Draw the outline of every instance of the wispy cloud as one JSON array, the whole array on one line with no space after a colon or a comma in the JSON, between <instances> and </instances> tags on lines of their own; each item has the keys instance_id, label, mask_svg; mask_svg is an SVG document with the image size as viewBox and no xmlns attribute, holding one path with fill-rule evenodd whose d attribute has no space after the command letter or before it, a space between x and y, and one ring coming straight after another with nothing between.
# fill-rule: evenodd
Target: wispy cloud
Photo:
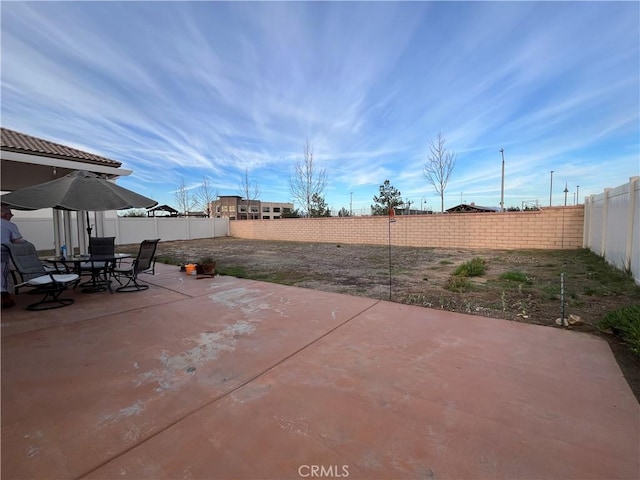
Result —
<instances>
[{"instance_id":1,"label":"wispy cloud","mask_svg":"<svg viewBox=\"0 0 640 480\"><path fill-rule=\"evenodd\" d=\"M368 208L382 181L388 179L408 198L435 201L435 194L423 176L423 168L430 143L440 131L459 158L447 191L448 206L463 199L493 206L499 202L501 147L507 159L505 190L514 205L533 198L548 199L549 170L557 171L558 180L580 185L585 195L622 182L639 173L640 51L640 6L636 3L477 2L371 3L307 2L231 3L223 2L68 2L5 2L2 17L2 125L117 159L135 173L119 182L169 204L182 178L189 188L196 188L206 175L221 194L237 194L240 176L246 168L260 185L263 200L290 200L287 181L307 139L312 145L318 161L330 176L326 200L337 209L353 200L354 208Z\"/></svg>"}]
</instances>

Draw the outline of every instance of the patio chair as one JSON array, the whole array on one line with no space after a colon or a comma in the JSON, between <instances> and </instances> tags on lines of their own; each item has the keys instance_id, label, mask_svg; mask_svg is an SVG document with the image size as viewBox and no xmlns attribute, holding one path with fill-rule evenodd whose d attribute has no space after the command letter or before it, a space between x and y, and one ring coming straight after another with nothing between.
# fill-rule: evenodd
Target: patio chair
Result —
<instances>
[{"instance_id":1,"label":"patio chair","mask_svg":"<svg viewBox=\"0 0 640 480\"><path fill-rule=\"evenodd\" d=\"M62 299L58 298L61 293L67 289L69 285L78 282L79 278L78 274L59 274L47 271L38 256L34 245L27 241L18 243L2 244L3 253L7 254L13 266L12 273L14 280L14 291L17 295L21 289L25 287L33 288L32 292L45 294L41 300L27 306L27 310L33 310L37 311L65 307L74 303L74 299Z\"/></svg>"},{"instance_id":2,"label":"patio chair","mask_svg":"<svg viewBox=\"0 0 640 480\"><path fill-rule=\"evenodd\" d=\"M111 268L110 262L102 261L88 261L80 264L80 274L91 275L91 279L81 285L85 290L100 291L107 289L111 291L109 281L109 276L110 272L107 270ZM90 255L106 255L104 256L113 255L115 251L115 237L89 237L89 244L88 251Z\"/></svg>"},{"instance_id":3,"label":"patio chair","mask_svg":"<svg viewBox=\"0 0 640 480\"><path fill-rule=\"evenodd\" d=\"M115 250L115 237L89 237L89 243L88 250L89 254L94 255L112 255Z\"/></svg>"},{"instance_id":4,"label":"patio chair","mask_svg":"<svg viewBox=\"0 0 640 480\"><path fill-rule=\"evenodd\" d=\"M117 292L128 292L145 290L149 288L149 285L138 283L138 275L141 273L155 274L155 254L158 243L160 239L154 239L152 240L146 240L142 241L137 255L132 263L125 264L124 262L114 268L113 273L114 277L122 286L116 289ZM126 283L121 282L126 278Z\"/></svg>"}]
</instances>

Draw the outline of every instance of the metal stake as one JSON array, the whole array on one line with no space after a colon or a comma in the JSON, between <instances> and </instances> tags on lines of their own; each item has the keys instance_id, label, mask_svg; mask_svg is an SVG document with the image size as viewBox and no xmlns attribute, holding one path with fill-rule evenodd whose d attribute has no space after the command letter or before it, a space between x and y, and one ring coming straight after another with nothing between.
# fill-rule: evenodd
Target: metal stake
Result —
<instances>
[{"instance_id":1,"label":"metal stake","mask_svg":"<svg viewBox=\"0 0 640 480\"><path fill-rule=\"evenodd\" d=\"M388 236L388 245L389 267L389 299L391 302L392 296L392 274L391 251L391 224L395 222L395 212L390 209L394 207L389 206L389 216L388 223L389 227Z\"/></svg>"},{"instance_id":2,"label":"metal stake","mask_svg":"<svg viewBox=\"0 0 640 480\"><path fill-rule=\"evenodd\" d=\"M505 167L504 154L504 150L502 147L500 150L502 157L502 165L501 186L501 198L500 202L501 212L504 212L504 171Z\"/></svg>"},{"instance_id":3,"label":"metal stake","mask_svg":"<svg viewBox=\"0 0 640 480\"><path fill-rule=\"evenodd\" d=\"M561 325L564 326L565 318L565 310L564 289L564 273L561 273Z\"/></svg>"}]
</instances>

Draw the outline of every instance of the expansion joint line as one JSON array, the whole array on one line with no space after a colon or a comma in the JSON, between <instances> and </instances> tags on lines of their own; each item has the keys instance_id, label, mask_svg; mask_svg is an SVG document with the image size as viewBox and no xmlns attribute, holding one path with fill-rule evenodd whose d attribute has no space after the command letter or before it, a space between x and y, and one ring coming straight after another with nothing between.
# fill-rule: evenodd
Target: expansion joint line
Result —
<instances>
[{"instance_id":1,"label":"expansion joint line","mask_svg":"<svg viewBox=\"0 0 640 480\"><path fill-rule=\"evenodd\" d=\"M77 480L85 477L93 473L109 463L133 450L139 446L168 430L190 416L223 399L227 397L256 380L265 375L288 360L296 356L318 342L377 305L382 300L378 300L337 325L318 337L283 358L272 365L262 370L237 386L226 392L221 394L200 406L186 413L149 436L144 438L118 453L78 476Z\"/></svg>"}]
</instances>

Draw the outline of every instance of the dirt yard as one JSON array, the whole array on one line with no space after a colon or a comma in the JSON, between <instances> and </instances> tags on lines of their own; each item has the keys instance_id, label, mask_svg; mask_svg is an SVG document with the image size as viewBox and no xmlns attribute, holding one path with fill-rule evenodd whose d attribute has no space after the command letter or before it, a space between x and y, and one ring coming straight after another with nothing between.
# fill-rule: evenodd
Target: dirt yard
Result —
<instances>
[{"instance_id":1,"label":"dirt yard","mask_svg":"<svg viewBox=\"0 0 640 480\"><path fill-rule=\"evenodd\" d=\"M564 278L565 318L572 314L579 316L585 323L568 328L603 336L608 339L636 395L640 392L640 359L629 352L613 336L600 334L595 325L606 313L622 306L640 303L640 290L624 273L611 268L600 258L585 250L557 251L510 251L419 248L386 246L260 241L229 238L217 238L186 241L160 242L157 254L164 263L196 263L209 256L216 261L219 273L301 287L388 300L427 307L555 327L561 315L561 273ZM462 280L452 274L460 265L478 257L483 260L487 270L483 275ZM119 249L123 251L137 251L136 245Z\"/></svg>"}]
</instances>

